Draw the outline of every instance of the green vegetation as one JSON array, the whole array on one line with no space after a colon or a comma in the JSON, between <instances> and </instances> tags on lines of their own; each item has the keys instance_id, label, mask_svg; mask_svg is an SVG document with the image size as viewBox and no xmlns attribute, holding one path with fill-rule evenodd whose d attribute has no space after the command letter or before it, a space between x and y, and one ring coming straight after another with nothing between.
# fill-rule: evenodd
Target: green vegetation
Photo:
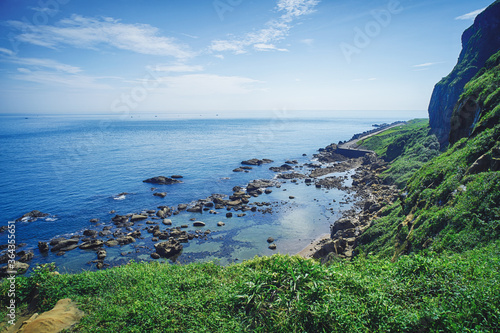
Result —
<instances>
[{"instance_id":1,"label":"green vegetation","mask_svg":"<svg viewBox=\"0 0 500 333\"><path fill-rule=\"evenodd\" d=\"M406 125L399 126L366 139L359 143L364 148L373 150L382 158L391 164L389 169L380 176L387 183L396 184L398 187L403 188L413 173L422 167L426 162L439 155L439 143L434 135L429 135L429 125L427 119L418 119L409 121Z\"/></svg>"},{"instance_id":2,"label":"green vegetation","mask_svg":"<svg viewBox=\"0 0 500 333\"><path fill-rule=\"evenodd\" d=\"M59 299L67 297L77 301L80 307L87 315L71 330L81 332L231 332L244 331L267 332L368 332L465 331L469 328L477 332L496 331L500 330L500 294L497 289L500 277L500 249L498 241L482 249L462 254L447 252L439 256L429 253L407 256L394 263L374 258L334 262L327 266L311 260L278 255L254 259L241 264L223 267L212 264L194 264L183 266L154 263L137 263L97 272L89 272L73 275L53 275L46 269L41 269L30 277L18 277L20 302L26 301L36 283L38 288L41 310L49 310ZM2 289L2 310L7 300Z\"/></svg>"}]
</instances>

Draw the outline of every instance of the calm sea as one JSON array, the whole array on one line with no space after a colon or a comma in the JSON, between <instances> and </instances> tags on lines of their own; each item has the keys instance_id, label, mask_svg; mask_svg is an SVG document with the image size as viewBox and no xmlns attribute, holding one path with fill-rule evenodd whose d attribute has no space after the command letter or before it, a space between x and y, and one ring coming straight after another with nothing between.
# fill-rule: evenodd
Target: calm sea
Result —
<instances>
[{"instance_id":1,"label":"calm sea","mask_svg":"<svg viewBox=\"0 0 500 333\"><path fill-rule=\"evenodd\" d=\"M315 119L275 113L261 119L224 119L214 116L197 119L176 119L167 116L141 115L123 117L111 116L0 116L0 188L1 226L35 209L50 214L48 218L16 223L16 242L28 244L22 249L32 249L36 255L32 263L56 262L60 271L73 272L94 268L88 262L95 259L95 252L76 249L61 256L39 254L37 247L38 241L48 241L57 236L69 236L89 228L97 230L112 224L110 211L115 210L119 214L136 213L162 205L172 206L204 198L214 193L231 194L233 186L246 184L254 179L270 179L276 175L267 168L282 165L286 160L295 159L302 163L308 162L318 149L331 143L349 139L352 135L372 128L372 124L410 119L422 114L397 112L383 114L372 112L373 117L354 117L348 112ZM184 213L171 217L174 226L189 224L192 217L204 221L212 232L206 240L194 240L185 245L183 254L176 260L182 263L203 260L214 260L223 264L274 253L295 253L320 235L329 232L329 226L348 205L338 204L347 194L336 190L327 191L288 182L271 194L261 196L252 201L273 202L273 214L251 213L244 217L227 219L224 211L217 215L208 214ZM130 260L151 260L149 254L154 251L151 235L143 231L144 238L131 245L108 249L107 263L114 265L124 264ZM144 179L161 175L168 176L182 174L184 183L157 187L168 193L165 198L153 197L150 184L142 183ZM232 173L242 160L251 158L268 158L274 160L273 164L256 167L248 173ZM271 236L275 238L278 249L274 252L268 249L266 239ZM96 226L88 221L93 218L99 218L102 225ZM7 233L1 233L0 244L7 243ZM226 223L225 227L216 227L218 220Z\"/></svg>"}]
</instances>

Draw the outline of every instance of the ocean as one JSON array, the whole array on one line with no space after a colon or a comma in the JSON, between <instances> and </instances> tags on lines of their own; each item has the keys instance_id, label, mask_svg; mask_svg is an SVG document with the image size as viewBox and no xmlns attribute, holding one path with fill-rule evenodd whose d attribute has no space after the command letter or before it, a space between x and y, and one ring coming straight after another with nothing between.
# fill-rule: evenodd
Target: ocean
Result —
<instances>
[{"instance_id":1,"label":"ocean","mask_svg":"<svg viewBox=\"0 0 500 333\"><path fill-rule=\"evenodd\" d=\"M55 237L79 234L86 229L101 230L106 226L112 226L110 210L120 214L136 213L161 206L173 206L205 198L215 193L231 195L234 186L243 186L255 179L271 179L277 175L268 168L281 165L288 160L296 160L301 164L309 162L318 149L341 140L348 140L353 134L372 129L374 124L421 117L422 112L371 112L369 117L348 112L337 112L315 118L283 112L274 112L265 117L249 119L226 118L213 115L187 118L147 114L122 116L110 115L0 115L0 187L1 227L35 209L51 215L33 222L16 222L16 244L27 244L18 250L32 250L35 254L31 267L39 263L55 262L60 272L76 272L95 269L95 252L76 249L58 257L55 253L41 254L37 247L38 241L48 241ZM248 212L246 216L226 218L225 211L216 214L183 212L171 218L174 227L187 223L193 230L191 219L203 221L211 233L204 239L196 239L186 244L176 263L211 260L225 265L258 256L276 253L296 253L320 235L329 232L329 227L351 204L341 204L349 195L339 190L327 190L288 181L271 193L251 200L271 203L272 213ZM107 248L108 254L105 262L111 266L124 264L131 260L150 262L154 244L142 225L143 238L132 244L120 247ZM238 173L231 171L240 166L240 162L251 158L272 159L274 163L254 167L248 172ZM144 179L160 176L183 175L183 184L157 185L143 183ZM277 250L268 249L267 237L274 237ZM152 186L168 195L164 198L153 196ZM0 244L7 244L7 232L0 233ZM220 221L226 223L222 228L215 225ZM98 224L89 222L95 218L100 219Z\"/></svg>"}]
</instances>

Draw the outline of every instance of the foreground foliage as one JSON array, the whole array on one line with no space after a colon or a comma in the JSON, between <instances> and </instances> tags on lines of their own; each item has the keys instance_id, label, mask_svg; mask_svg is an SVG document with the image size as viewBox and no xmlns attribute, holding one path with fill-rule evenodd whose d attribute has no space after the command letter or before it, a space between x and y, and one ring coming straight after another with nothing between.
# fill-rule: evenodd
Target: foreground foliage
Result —
<instances>
[{"instance_id":1,"label":"foreground foliage","mask_svg":"<svg viewBox=\"0 0 500 333\"><path fill-rule=\"evenodd\" d=\"M87 314L73 330L80 332L227 332L245 331L266 332L355 332L398 331L402 332L451 331L500 331L500 294L497 287L500 282L500 244L496 242L483 249L457 254L447 252L440 255L425 253L403 257L396 263L374 258L335 262L325 266L311 260L279 255L254 259L241 264L224 267L209 263L182 266L156 263L136 263L102 271L77 274L52 275L44 268L29 277L18 277L18 302L26 302L36 283L39 294L41 310L49 310L59 299L68 297L78 302L81 309ZM2 310L7 301L4 282L2 286L1 302Z\"/></svg>"}]
</instances>

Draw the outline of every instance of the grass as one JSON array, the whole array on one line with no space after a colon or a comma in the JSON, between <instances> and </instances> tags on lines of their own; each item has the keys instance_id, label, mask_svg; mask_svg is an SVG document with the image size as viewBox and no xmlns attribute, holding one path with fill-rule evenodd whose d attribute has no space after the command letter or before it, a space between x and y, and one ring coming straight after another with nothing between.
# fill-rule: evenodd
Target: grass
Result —
<instances>
[{"instance_id":1,"label":"grass","mask_svg":"<svg viewBox=\"0 0 500 333\"><path fill-rule=\"evenodd\" d=\"M234 332L242 331L263 332L391 332L469 331L483 332L500 330L500 294L497 289L500 278L500 245L497 241L482 249L473 250L460 254L448 252L442 254L424 253L404 257L395 263L377 258L361 258L353 262L337 261L327 266L302 258L278 255L253 259L241 264L224 267L209 263L182 266L156 263L136 263L102 271L77 274L51 275L47 269L41 269L30 277L18 277L19 302L25 302L34 285L38 284L41 309L48 310L61 298L69 297L77 302L86 315L71 331L88 332ZM0 300L3 309L7 300L3 291Z\"/></svg>"},{"instance_id":2,"label":"grass","mask_svg":"<svg viewBox=\"0 0 500 333\"><path fill-rule=\"evenodd\" d=\"M422 167L426 162L439 155L439 143L434 135L429 135L430 127L427 119L417 119L409 121L406 125L400 126L371 137L364 140L360 143L363 148L374 150L378 156L391 163L390 168L380 176L387 183L396 184L398 187L403 188L413 173Z\"/></svg>"}]
</instances>

